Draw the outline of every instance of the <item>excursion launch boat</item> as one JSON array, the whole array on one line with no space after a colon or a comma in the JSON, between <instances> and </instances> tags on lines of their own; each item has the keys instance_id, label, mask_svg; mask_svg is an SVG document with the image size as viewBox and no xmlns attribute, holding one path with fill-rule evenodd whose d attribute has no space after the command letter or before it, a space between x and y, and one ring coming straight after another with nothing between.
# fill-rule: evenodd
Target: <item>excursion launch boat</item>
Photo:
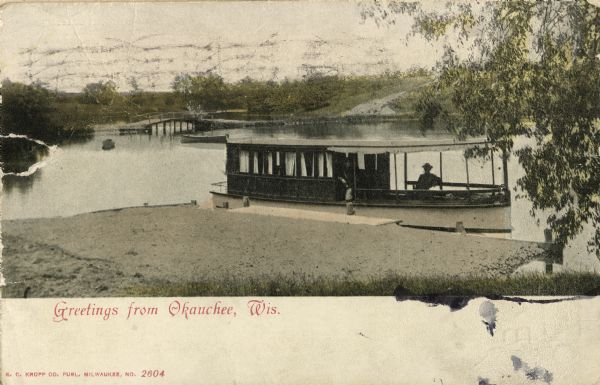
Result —
<instances>
[{"instance_id":1,"label":"excursion launch boat","mask_svg":"<svg viewBox=\"0 0 600 385\"><path fill-rule=\"evenodd\" d=\"M506 155L494 151L485 139L400 141L396 140L363 141L353 140L246 138L229 138L226 144L226 181L213 184L213 207L241 208L244 197L261 205L342 213L346 213L346 203L351 200L357 215L399 220L403 226L437 230L456 231L457 227L462 231L484 233L510 233L510 199ZM465 157L465 150L474 149L487 155L482 159Z\"/></svg>"}]
</instances>

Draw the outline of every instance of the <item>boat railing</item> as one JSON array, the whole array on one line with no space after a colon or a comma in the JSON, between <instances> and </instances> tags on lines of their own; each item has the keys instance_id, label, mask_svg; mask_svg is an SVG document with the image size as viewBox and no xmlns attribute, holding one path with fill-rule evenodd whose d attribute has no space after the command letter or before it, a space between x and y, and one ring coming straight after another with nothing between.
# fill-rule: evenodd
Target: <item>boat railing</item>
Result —
<instances>
[{"instance_id":1,"label":"boat railing","mask_svg":"<svg viewBox=\"0 0 600 385\"><path fill-rule=\"evenodd\" d=\"M442 187L460 187L468 189L474 188L495 189L501 189L505 186L494 184L476 183L454 182L445 182L445 181L438 185L433 188L440 186ZM416 181L407 181L406 184L413 187L414 189L418 182Z\"/></svg>"},{"instance_id":2,"label":"boat railing","mask_svg":"<svg viewBox=\"0 0 600 385\"><path fill-rule=\"evenodd\" d=\"M271 199L290 199L295 200L300 199L304 200L335 201L336 195L336 180L330 177L324 178L288 176L281 176L263 175L240 173L228 173L227 194L250 195L258 197L263 197Z\"/></svg>"},{"instance_id":3,"label":"boat railing","mask_svg":"<svg viewBox=\"0 0 600 385\"><path fill-rule=\"evenodd\" d=\"M227 193L227 181L223 181L219 182L213 183L210 185L213 186L213 191L221 193Z\"/></svg>"},{"instance_id":4,"label":"boat railing","mask_svg":"<svg viewBox=\"0 0 600 385\"><path fill-rule=\"evenodd\" d=\"M504 186L499 186L483 184L469 184L469 189L451 190L437 190L433 189L429 190L414 189L410 190L380 189L356 188L355 198L358 200L380 200L384 201L413 200L458 200L495 202L502 203L510 200L509 194L505 191ZM465 183L445 183L441 186L456 187L466 187Z\"/></svg>"},{"instance_id":5,"label":"boat railing","mask_svg":"<svg viewBox=\"0 0 600 385\"><path fill-rule=\"evenodd\" d=\"M389 193L394 194L398 193L406 195L441 196L447 195L464 196L468 196L473 194L492 193L500 193L504 190L501 188L479 188L467 190L423 190L417 189L409 190L379 189L357 188L356 191L359 192L370 192Z\"/></svg>"},{"instance_id":6,"label":"boat railing","mask_svg":"<svg viewBox=\"0 0 600 385\"><path fill-rule=\"evenodd\" d=\"M264 175L245 173L228 173L228 181L212 183L213 192L224 194L252 195L258 197L296 199L309 199L330 200L340 199L340 184L335 178L327 177L322 178L274 175ZM353 195L356 201L389 203L393 202L418 201L436 201L436 203L445 202L449 204L457 204L463 201L470 204L503 205L510 203L510 192L505 189L504 185L477 183L443 182L440 189L436 186L429 190L415 189L417 181L406 181L405 189L383 188L356 188Z\"/></svg>"}]
</instances>

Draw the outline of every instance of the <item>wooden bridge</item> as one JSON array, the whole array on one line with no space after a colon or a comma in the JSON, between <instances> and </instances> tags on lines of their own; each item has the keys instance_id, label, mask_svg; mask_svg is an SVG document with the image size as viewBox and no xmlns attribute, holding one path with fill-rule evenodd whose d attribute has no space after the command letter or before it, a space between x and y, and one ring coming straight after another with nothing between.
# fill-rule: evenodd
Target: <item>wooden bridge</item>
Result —
<instances>
[{"instance_id":1,"label":"wooden bridge","mask_svg":"<svg viewBox=\"0 0 600 385\"><path fill-rule=\"evenodd\" d=\"M191 133L198 130L200 118L197 114L189 112L168 112L166 113L145 114L137 117L142 119L127 124L119 128L119 134L140 134L138 133L151 134L156 133L157 136L162 130L164 136L168 132L173 134L184 133Z\"/></svg>"}]
</instances>

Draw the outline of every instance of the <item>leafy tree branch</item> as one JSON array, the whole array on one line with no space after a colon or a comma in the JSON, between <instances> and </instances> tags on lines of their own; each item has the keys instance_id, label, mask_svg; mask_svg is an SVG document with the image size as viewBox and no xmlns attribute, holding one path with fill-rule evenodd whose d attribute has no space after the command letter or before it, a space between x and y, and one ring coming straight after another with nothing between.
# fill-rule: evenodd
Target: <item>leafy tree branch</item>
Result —
<instances>
[{"instance_id":1,"label":"leafy tree branch","mask_svg":"<svg viewBox=\"0 0 600 385\"><path fill-rule=\"evenodd\" d=\"M395 21L401 15L411 16L413 21L411 36L419 35L430 41L443 41L445 53L436 67L436 81L422 93L417 105L417 114L424 128L443 127L461 137L486 135L495 147L516 154L526 174L516 184L533 203L533 212L549 209L554 213L547 220L558 240L566 243L580 233L586 222L594 226L594 233L588 243L590 251L600 257L600 75L600 9L583 0L565 2L514 0L500 2L455 3L451 2L445 4L398 2L382 3L378 1L362 3L362 15L365 20L373 20L382 27ZM533 143L518 149L513 147L517 137L529 137Z\"/></svg>"}]
</instances>

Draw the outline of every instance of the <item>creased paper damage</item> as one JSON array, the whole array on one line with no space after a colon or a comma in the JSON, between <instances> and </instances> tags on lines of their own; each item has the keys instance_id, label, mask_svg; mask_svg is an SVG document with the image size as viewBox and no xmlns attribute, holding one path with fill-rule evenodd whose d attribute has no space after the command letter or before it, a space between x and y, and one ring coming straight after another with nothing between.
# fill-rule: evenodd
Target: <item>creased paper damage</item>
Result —
<instances>
[{"instance_id":1,"label":"creased paper damage","mask_svg":"<svg viewBox=\"0 0 600 385\"><path fill-rule=\"evenodd\" d=\"M58 145L49 145L44 142L43 141L31 138L25 135L9 134L7 135L0 135L0 138L13 139L24 139L28 140L45 147L49 151L48 155L42 160L35 163L28 167L27 171L19 172L5 172L0 169L0 176L8 175L24 177L32 175L52 161L54 155L58 149Z\"/></svg>"}]
</instances>

